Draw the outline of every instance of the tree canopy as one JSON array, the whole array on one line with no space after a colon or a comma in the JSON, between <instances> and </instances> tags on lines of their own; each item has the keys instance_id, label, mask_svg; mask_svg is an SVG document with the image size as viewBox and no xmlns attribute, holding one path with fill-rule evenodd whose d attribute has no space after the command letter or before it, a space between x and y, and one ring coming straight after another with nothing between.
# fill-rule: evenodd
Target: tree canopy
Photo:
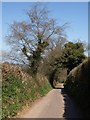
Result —
<instances>
[{"instance_id":1,"label":"tree canopy","mask_svg":"<svg viewBox=\"0 0 90 120\"><path fill-rule=\"evenodd\" d=\"M58 78L58 74L60 73L60 69L64 68L64 67L68 69L68 73L75 67L80 64L85 57L84 52L84 47L82 43L80 42L75 43L67 41L67 36L65 32L65 30L68 26L67 27L68 23L65 23L61 25L57 23L57 21L49 16L49 12L47 8L41 4L39 3L35 3L26 13L27 17L28 15L28 20L19 22L14 21L10 26L10 33L6 38L7 43L9 43L11 50L9 54L9 59L11 59L11 60L21 64L25 64L30 69L28 69L32 76L36 76L39 70L41 69L41 73L43 71L46 73L44 74L48 76L53 88L53 80Z\"/></svg>"},{"instance_id":2,"label":"tree canopy","mask_svg":"<svg viewBox=\"0 0 90 120\"><path fill-rule=\"evenodd\" d=\"M79 65L85 58L84 51L84 47L83 43L79 42L75 43L71 42L69 42L65 44L63 50L62 62L65 67L68 68L68 73L75 67Z\"/></svg>"}]
</instances>

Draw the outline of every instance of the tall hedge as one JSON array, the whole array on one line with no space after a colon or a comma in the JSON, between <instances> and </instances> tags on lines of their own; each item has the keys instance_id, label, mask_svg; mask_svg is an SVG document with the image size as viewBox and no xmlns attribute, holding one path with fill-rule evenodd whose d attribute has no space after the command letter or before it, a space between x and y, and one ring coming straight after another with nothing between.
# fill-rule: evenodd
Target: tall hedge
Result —
<instances>
[{"instance_id":1,"label":"tall hedge","mask_svg":"<svg viewBox=\"0 0 90 120\"><path fill-rule=\"evenodd\" d=\"M83 109L86 117L90 117L90 96L89 92L90 84L90 79L89 81L90 77L90 58L87 58L86 60L77 67L72 70L68 76L66 81L65 84L65 88L70 95L73 96L82 109L82 111Z\"/></svg>"},{"instance_id":2,"label":"tall hedge","mask_svg":"<svg viewBox=\"0 0 90 120\"><path fill-rule=\"evenodd\" d=\"M3 64L2 67L2 118L11 118L17 115L19 111L21 111L22 110L24 106L31 106L34 101L39 98L45 95L46 94L52 89L50 84L49 83L47 78L43 75L39 74L37 75L37 79L32 78L30 75L23 71L22 70L19 66L15 65L7 64Z\"/></svg>"}]
</instances>

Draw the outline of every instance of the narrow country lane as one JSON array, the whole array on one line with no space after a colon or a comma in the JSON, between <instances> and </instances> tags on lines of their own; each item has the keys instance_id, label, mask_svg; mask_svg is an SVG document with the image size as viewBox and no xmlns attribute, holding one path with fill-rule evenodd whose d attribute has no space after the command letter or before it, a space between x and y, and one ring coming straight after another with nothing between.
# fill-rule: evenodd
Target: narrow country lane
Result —
<instances>
[{"instance_id":1,"label":"narrow country lane","mask_svg":"<svg viewBox=\"0 0 90 120\"><path fill-rule=\"evenodd\" d=\"M21 118L79 118L81 117L80 113L73 100L68 97L68 96L64 91L63 84L59 84L57 87L57 89L54 89L49 92L45 97L41 98L41 100L34 104L34 106L30 108L30 110L28 112L21 116Z\"/></svg>"}]
</instances>

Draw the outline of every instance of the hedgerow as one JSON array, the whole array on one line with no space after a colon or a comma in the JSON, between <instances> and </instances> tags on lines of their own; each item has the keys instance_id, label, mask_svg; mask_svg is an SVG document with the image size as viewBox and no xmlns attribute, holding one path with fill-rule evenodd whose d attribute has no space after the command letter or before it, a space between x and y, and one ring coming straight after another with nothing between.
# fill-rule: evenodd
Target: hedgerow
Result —
<instances>
[{"instance_id":1,"label":"hedgerow","mask_svg":"<svg viewBox=\"0 0 90 120\"><path fill-rule=\"evenodd\" d=\"M16 70L17 73L15 73L12 71L10 71L10 68L12 68L12 65L7 65L8 72L6 72L5 68L2 68L2 73L3 71L2 76L3 76L2 83L2 118L9 118L14 117L21 109L22 111L23 106L30 105L37 99L43 96L51 90L51 87L48 81L45 76L37 74L39 75L37 77L38 85L34 78L29 77L25 72L25 75L23 71L23 73L21 77L20 75L21 74L17 74L19 69ZM28 79L23 79L21 78L26 78ZM14 67L13 67L14 69L16 68ZM21 69L20 71L19 73L21 72ZM22 76L24 75L24 77L22 77ZM28 77L25 77L27 75Z\"/></svg>"},{"instance_id":2,"label":"hedgerow","mask_svg":"<svg viewBox=\"0 0 90 120\"><path fill-rule=\"evenodd\" d=\"M90 84L90 79L89 81L90 77L90 58L87 59L81 64L77 67L72 70L68 76L64 86L65 86L65 88L70 95L75 98L75 99L84 112L88 118L89 116L90 118L90 96L89 92Z\"/></svg>"}]
</instances>

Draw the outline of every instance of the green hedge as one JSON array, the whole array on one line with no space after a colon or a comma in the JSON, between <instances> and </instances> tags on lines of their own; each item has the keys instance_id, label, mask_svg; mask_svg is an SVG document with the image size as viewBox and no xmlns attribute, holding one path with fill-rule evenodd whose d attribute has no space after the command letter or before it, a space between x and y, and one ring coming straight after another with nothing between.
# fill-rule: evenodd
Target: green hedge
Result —
<instances>
[{"instance_id":1,"label":"green hedge","mask_svg":"<svg viewBox=\"0 0 90 120\"><path fill-rule=\"evenodd\" d=\"M89 92L90 84L90 58L87 59L81 64L76 68L73 69L68 76L64 86L65 86L65 88L70 95L73 96L82 109L88 118L89 116L90 118L90 96Z\"/></svg>"},{"instance_id":2,"label":"green hedge","mask_svg":"<svg viewBox=\"0 0 90 120\"><path fill-rule=\"evenodd\" d=\"M37 99L42 96L43 96L51 90L51 87L48 81L47 80L43 81L41 86L38 86L33 79L26 81L24 81L24 82L14 75L10 75L6 77L5 76L5 80L3 77L2 88L2 118L10 118L16 115L22 108L24 106L28 103L29 104L33 101Z\"/></svg>"}]
</instances>

